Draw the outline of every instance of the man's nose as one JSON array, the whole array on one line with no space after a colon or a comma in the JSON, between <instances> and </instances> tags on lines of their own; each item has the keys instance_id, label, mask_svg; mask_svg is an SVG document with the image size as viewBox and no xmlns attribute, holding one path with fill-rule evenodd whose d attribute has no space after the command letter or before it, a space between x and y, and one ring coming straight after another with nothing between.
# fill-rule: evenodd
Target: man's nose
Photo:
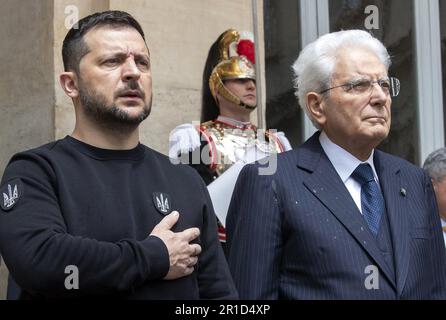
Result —
<instances>
[{"instance_id":1,"label":"man's nose","mask_svg":"<svg viewBox=\"0 0 446 320\"><path fill-rule=\"evenodd\" d=\"M246 83L247 89L251 89L252 90L256 88L256 86L254 80L250 79L248 79Z\"/></svg>"},{"instance_id":2,"label":"man's nose","mask_svg":"<svg viewBox=\"0 0 446 320\"><path fill-rule=\"evenodd\" d=\"M133 57L129 57L125 62L123 65L122 76L122 77L124 81L137 80L141 77L141 73Z\"/></svg>"},{"instance_id":3,"label":"man's nose","mask_svg":"<svg viewBox=\"0 0 446 320\"><path fill-rule=\"evenodd\" d=\"M377 83L373 83L372 87L371 98L371 104L374 106L381 106L385 105L386 102L389 97L389 92L387 92Z\"/></svg>"}]
</instances>

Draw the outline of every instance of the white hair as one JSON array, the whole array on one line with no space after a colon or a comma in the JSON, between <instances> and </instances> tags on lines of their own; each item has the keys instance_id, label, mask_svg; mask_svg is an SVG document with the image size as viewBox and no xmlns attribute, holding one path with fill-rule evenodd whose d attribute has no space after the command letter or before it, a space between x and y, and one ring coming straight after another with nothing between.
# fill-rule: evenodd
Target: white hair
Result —
<instances>
[{"instance_id":1,"label":"white hair","mask_svg":"<svg viewBox=\"0 0 446 320\"><path fill-rule=\"evenodd\" d=\"M298 98L299 103L315 127L321 129L309 112L306 102L306 95L310 92L319 92L329 88L335 66L337 54L340 49L348 47L359 47L367 49L373 52L384 65L388 71L391 63L390 57L387 50L381 42L366 31L360 30L345 30L326 34L309 44L302 50L297 59L292 66L294 76L293 83L296 97Z\"/></svg>"},{"instance_id":2,"label":"white hair","mask_svg":"<svg viewBox=\"0 0 446 320\"><path fill-rule=\"evenodd\" d=\"M423 168L428 174L431 178L438 181L442 179L446 176L446 148L441 148L429 154L427 158L424 163Z\"/></svg>"}]
</instances>

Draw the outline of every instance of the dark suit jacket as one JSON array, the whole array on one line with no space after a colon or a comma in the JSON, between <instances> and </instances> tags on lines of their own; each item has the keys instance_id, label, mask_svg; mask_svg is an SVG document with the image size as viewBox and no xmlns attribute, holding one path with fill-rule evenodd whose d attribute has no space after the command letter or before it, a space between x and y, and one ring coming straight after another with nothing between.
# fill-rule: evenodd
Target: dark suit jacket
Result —
<instances>
[{"instance_id":1,"label":"dark suit jacket","mask_svg":"<svg viewBox=\"0 0 446 320\"><path fill-rule=\"evenodd\" d=\"M277 155L277 171L272 175L258 175L259 164L248 165L241 171L233 196L227 219L227 231L230 267L241 299L446 299L446 254L434 194L430 180L422 170L404 160L376 150L374 161L386 205L394 253L395 277L384 260L374 238L345 186L321 147L317 133L298 149ZM365 283L369 275L366 271L367 266L376 266L379 274L379 289L367 289Z\"/></svg>"}]
</instances>

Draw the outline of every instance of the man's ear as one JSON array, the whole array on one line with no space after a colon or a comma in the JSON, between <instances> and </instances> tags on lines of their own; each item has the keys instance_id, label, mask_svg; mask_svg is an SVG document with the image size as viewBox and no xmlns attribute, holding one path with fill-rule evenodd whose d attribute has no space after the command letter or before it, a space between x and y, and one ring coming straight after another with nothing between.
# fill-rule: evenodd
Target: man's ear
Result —
<instances>
[{"instance_id":1,"label":"man's ear","mask_svg":"<svg viewBox=\"0 0 446 320\"><path fill-rule=\"evenodd\" d=\"M79 97L78 80L76 74L73 72L64 72L60 74L59 80L62 88L66 94L68 96L73 99Z\"/></svg>"},{"instance_id":2,"label":"man's ear","mask_svg":"<svg viewBox=\"0 0 446 320\"><path fill-rule=\"evenodd\" d=\"M325 103L323 102L322 95L315 92L309 92L306 96L306 107L312 119L318 123L321 128L322 128L325 123L326 119L325 112Z\"/></svg>"},{"instance_id":3,"label":"man's ear","mask_svg":"<svg viewBox=\"0 0 446 320\"><path fill-rule=\"evenodd\" d=\"M437 190L438 186L437 185L437 181L436 180L431 178L432 185L435 191Z\"/></svg>"}]
</instances>

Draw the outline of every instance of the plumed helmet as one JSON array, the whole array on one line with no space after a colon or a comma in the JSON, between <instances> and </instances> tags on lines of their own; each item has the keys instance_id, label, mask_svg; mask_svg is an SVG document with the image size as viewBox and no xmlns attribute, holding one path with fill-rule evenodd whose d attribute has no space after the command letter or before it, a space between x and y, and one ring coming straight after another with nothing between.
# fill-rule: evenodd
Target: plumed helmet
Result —
<instances>
[{"instance_id":1,"label":"plumed helmet","mask_svg":"<svg viewBox=\"0 0 446 320\"><path fill-rule=\"evenodd\" d=\"M209 86L213 97L217 101L216 96L217 92L228 100L244 108L250 109L254 109L256 106L245 105L238 97L228 90L224 83L225 80L243 79L256 79L254 64L255 62L254 45L252 33L248 32L239 32L234 29L229 29L224 34L219 43L219 63L214 67L209 80Z\"/></svg>"}]
</instances>

